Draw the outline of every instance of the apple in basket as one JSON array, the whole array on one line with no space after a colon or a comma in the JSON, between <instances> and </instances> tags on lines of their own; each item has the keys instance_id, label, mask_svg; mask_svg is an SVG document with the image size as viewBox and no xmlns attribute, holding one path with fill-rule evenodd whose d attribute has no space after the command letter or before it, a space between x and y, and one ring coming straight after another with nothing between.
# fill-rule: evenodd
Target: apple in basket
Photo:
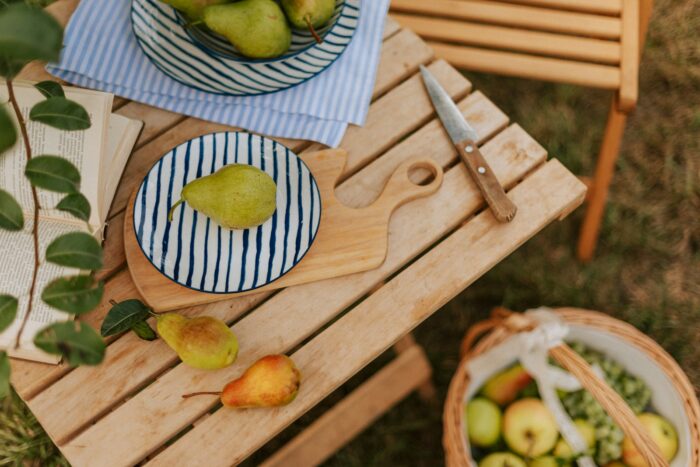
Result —
<instances>
[{"instance_id":1,"label":"apple in basket","mask_svg":"<svg viewBox=\"0 0 700 467\"><path fill-rule=\"evenodd\" d=\"M559 436L558 427L552 414L540 399L532 398L526 398L515 402L506 409L503 420L503 433L505 441L513 452L529 458L536 458L552 450L557 442Z\"/></svg>"},{"instance_id":2,"label":"apple in basket","mask_svg":"<svg viewBox=\"0 0 700 467\"><path fill-rule=\"evenodd\" d=\"M504 452L500 452L491 454L482 460L478 467L527 467L527 464L519 457L511 453Z\"/></svg>"},{"instance_id":3,"label":"apple in basket","mask_svg":"<svg viewBox=\"0 0 700 467\"><path fill-rule=\"evenodd\" d=\"M676 432L672 425L665 419L653 413L643 413L638 416L639 421L659 447L661 452L665 459L669 461L674 458L678 449L678 437ZM645 467L646 463L637 450L632 441L626 438L623 443L623 460L627 467Z\"/></svg>"},{"instance_id":4,"label":"apple in basket","mask_svg":"<svg viewBox=\"0 0 700 467\"><path fill-rule=\"evenodd\" d=\"M465 408L467 431L473 457L480 467L520 467L558 467L574 465L577 456L583 454L591 456L599 467L644 467L646 464L635 447L589 392L583 389L571 392L559 391L558 394L564 408L574 423L587 446L586 453L576 453L561 436L552 414L540 399L537 385L520 364L516 364L491 376ZM569 345L588 362L603 371L606 380L638 416L641 423L657 444L665 458L670 462L678 453L678 436L674 427L661 416L651 411L651 391L643 380L628 372L618 363L603 353L575 342Z\"/></svg>"}]
</instances>

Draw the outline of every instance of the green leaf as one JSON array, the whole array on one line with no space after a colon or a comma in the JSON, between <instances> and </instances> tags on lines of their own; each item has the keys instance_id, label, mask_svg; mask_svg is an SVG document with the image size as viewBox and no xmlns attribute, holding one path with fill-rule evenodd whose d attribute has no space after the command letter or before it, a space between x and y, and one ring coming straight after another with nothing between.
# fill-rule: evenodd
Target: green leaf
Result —
<instances>
[{"instance_id":1,"label":"green leaf","mask_svg":"<svg viewBox=\"0 0 700 467\"><path fill-rule=\"evenodd\" d=\"M91 212L91 207L88 200L80 193L73 193L66 196L57 204L56 209L67 212L77 218L87 222L89 220Z\"/></svg>"},{"instance_id":2,"label":"green leaf","mask_svg":"<svg viewBox=\"0 0 700 467\"><path fill-rule=\"evenodd\" d=\"M102 281L97 282L90 275L79 275L71 277L65 277L56 279L47 285L42 292L42 299L46 304L59 310L74 314L80 314L88 312L94 309L101 301L104 289L104 285Z\"/></svg>"},{"instance_id":3,"label":"green leaf","mask_svg":"<svg viewBox=\"0 0 700 467\"><path fill-rule=\"evenodd\" d=\"M16 76L29 61L19 60L14 60L8 57L0 55L0 75L6 79L11 79Z\"/></svg>"},{"instance_id":4,"label":"green leaf","mask_svg":"<svg viewBox=\"0 0 700 467\"><path fill-rule=\"evenodd\" d=\"M43 123L58 129L70 131L73 130L83 130L89 128L91 124L90 118L87 112L81 105L74 101L61 97L49 97L49 98L36 104L30 111L30 120L37 121Z\"/></svg>"},{"instance_id":5,"label":"green leaf","mask_svg":"<svg viewBox=\"0 0 700 467\"><path fill-rule=\"evenodd\" d=\"M58 61L62 46L63 31L59 23L49 14L38 8L29 6L22 3L17 3L0 10L0 56L10 60L28 62L33 60Z\"/></svg>"},{"instance_id":6,"label":"green leaf","mask_svg":"<svg viewBox=\"0 0 700 467\"><path fill-rule=\"evenodd\" d=\"M17 131L13 120L5 106L0 105L0 153L1 153L13 147L17 140Z\"/></svg>"},{"instance_id":7,"label":"green leaf","mask_svg":"<svg viewBox=\"0 0 700 467\"><path fill-rule=\"evenodd\" d=\"M18 301L15 297L8 295L0 295L0 332L2 332L8 328L12 323L16 317L18 306Z\"/></svg>"},{"instance_id":8,"label":"green leaf","mask_svg":"<svg viewBox=\"0 0 700 467\"><path fill-rule=\"evenodd\" d=\"M0 190L0 228L7 230L14 231L22 230L24 223L24 219L21 207L13 197L7 192L1 189Z\"/></svg>"},{"instance_id":9,"label":"green leaf","mask_svg":"<svg viewBox=\"0 0 700 467\"><path fill-rule=\"evenodd\" d=\"M131 299L118 303L112 302L113 306L106 316L102 324L100 334L105 337L128 331L136 324L143 321L149 317L151 310L144 303L137 299Z\"/></svg>"},{"instance_id":10,"label":"green leaf","mask_svg":"<svg viewBox=\"0 0 700 467\"><path fill-rule=\"evenodd\" d=\"M72 232L58 237L51 242L46 251L46 260L58 265L85 270L96 270L102 268L102 250L97 240L89 234L84 232Z\"/></svg>"},{"instance_id":11,"label":"green leaf","mask_svg":"<svg viewBox=\"0 0 700 467\"><path fill-rule=\"evenodd\" d=\"M156 340L158 336L148 323L148 322L144 320L134 324L131 328L137 336L143 340L150 341Z\"/></svg>"},{"instance_id":12,"label":"green leaf","mask_svg":"<svg viewBox=\"0 0 700 467\"><path fill-rule=\"evenodd\" d=\"M33 86L42 93L46 98L55 97L65 97L65 95L62 86L57 82L48 80L37 83Z\"/></svg>"},{"instance_id":13,"label":"green leaf","mask_svg":"<svg viewBox=\"0 0 700 467\"><path fill-rule=\"evenodd\" d=\"M80 179L80 174L77 168L69 161L61 157L49 155L41 155L34 157L28 161L25 170L25 174L32 184L36 187L45 189L51 191L63 193L76 193L79 189Z\"/></svg>"},{"instance_id":14,"label":"green leaf","mask_svg":"<svg viewBox=\"0 0 700 467\"><path fill-rule=\"evenodd\" d=\"M34 338L35 346L48 353L62 356L70 366L89 365L97 365L102 362L106 348L105 343L92 327L79 321L69 321L52 324L38 332Z\"/></svg>"},{"instance_id":15,"label":"green leaf","mask_svg":"<svg viewBox=\"0 0 700 467\"><path fill-rule=\"evenodd\" d=\"M7 353L4 351L0 351L0 399L3 399L10 394L10 377L11 369L9 359Z\"/></svg>"}]
</instances>

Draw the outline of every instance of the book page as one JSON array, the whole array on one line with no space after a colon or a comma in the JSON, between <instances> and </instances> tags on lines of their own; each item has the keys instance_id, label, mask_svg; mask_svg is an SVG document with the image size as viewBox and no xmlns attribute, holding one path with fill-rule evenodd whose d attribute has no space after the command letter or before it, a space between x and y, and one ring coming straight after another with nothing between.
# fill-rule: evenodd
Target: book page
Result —
<instances>
[{"instance_id":1,"label":"book page","mask_svg":"<svg viewBox=\"0 0 700 467\"><path fill-rule=\"evenodd\" d=\"M143 122L135 120L116 114L111 114L109 118L109 124L105 152L107 156L103 159L102 190L101 211L103 214L102 222L105 222L120 180L129 157L143 126Z\"/></svg>"},{"instance_id":2,"label":"book page","mask_svg":"<svg viewBox=\"0 0 700 467\"><path fill-rule=\"evenodd\" d=\"M58 363L59 357L46 354L33 345L33 337L39 330L52 323L72 319L71 315L52 308L41 300L41 294L46 284L59 277L79 274L78 270L63 267L45 262L44 257L47 246L58 236L81 229L80 225L61 221L41 219L39 224L40 250L41 263L34 298L33 309L23 335L19 352L13 349L16 336L27 307L34 261L33 238L32 234L33 220L30 216L26 216L24 230L17 232L11 232L0 229L0 256L2 263L0 270L0 294L11 294L20 300L17 317L10 327L0 334L0 348L7 349L10 356L24 358L51 363ZM87 229L82 223L82 231Z\"/></svg>"},{"instance_id":3,"label":"book page","mask_svg":"<svg viewBox=\"0 0 700 467\"><path fill-rule=\"evenodd\" d=\"M68 87L64 87L66 97L77 102L83 106L90 116L92 124L89 129L82 131L62 131L29 119L30 110L37 103L44 99L43 95L30 84L17 81L14 86L16 96L26 123L31 143L33 156L44 155L56 155L68 159L77 167L81 174L81 192L88 200L92 207L90 223L93 228L100 227L100 193L102 189L99 178L108 118L111 110L113 95ZM26 152L20 137L16 145L0 157L0 186L14 196L27 213L32 211L31 189L28 180L23 176L26 164ZM72 215L53 209L64 195L39 189L38 192L43 216L61 219L72 219ZM3 102L8 100L7 86L0 81L0 98Z\"/></svg>"}]
</instances>

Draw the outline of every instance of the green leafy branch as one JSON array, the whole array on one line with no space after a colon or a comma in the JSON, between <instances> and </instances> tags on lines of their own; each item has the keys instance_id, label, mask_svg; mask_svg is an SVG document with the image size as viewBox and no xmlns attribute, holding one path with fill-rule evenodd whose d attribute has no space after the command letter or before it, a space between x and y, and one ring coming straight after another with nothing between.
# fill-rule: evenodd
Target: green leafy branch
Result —
<instances>
[{"instance_id":1,"label":"green leafy branch","mask_svg":"<svg viewBox=\"0 0 700 467\"><path fill-rule=\"evenodd\" d=\"M61 26L49 15L40 9L20 3L7 5L0 5L0 73L8 89L9 103L18 124L26 156L25 176L30 184L32 196L32 229L34 261L27 306L13 347L18 348L26 325L33 309L41 258L39 246L40 203L38 189L60 193L64 196L55 208L86 222L90 219L90 203L80 192L80 172L72 163L58 155L33 155L26 123L15 92L13 80L24 66L34 60L57 61L62 47L63 33ZM56 237L49 245L45 253L46 262L87 272L75 276L57 278L47 285L41 293L41 299L49 306L73 315L88 313L100 303L104 289L103 283L95 279L95 272L102 267L102 247L90 233L77 231ZM97 365L103 360L106 347L101 337L94 329L80 322L69 320L49 325L34 336L34 345L48 353L62 356L70 365ZM61 85L49 80L34 86L46 98L31 109L29 119L64 131L76 131L88 129L91 124L87 111L79 104L66 98ZM10 193L0 188L0 229L21 232L24 228L24 216L21 206ZM0 154L17 144L18 136L13 119L5 104L0 104ZM0 333L15 321L19 305L19 299L0 292ZM0 398L9 392L10 364L5 350L0 352Z\"/></svg>"}]
</instances>

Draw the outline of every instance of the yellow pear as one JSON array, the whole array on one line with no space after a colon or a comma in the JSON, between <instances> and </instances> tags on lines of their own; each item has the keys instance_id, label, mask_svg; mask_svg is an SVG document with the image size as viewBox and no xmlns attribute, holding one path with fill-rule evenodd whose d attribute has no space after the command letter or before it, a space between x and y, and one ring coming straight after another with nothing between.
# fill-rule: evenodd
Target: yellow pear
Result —
<instances>
[{"instance_id":1,"label":"yellow pear","mask_svg":"<svg viewBox=\"0 0 700 467\"><path fill-rule=\"evenodd\" d=\"M231 330L224 322L212 317L204 316L191 318L175 313L165 313L157 316L157 329L160 336L178 355L183 362L192 367L202 369L219 369L230 365L235 361L238 350L238 340Z\"/></svg>"}]
</instances>

